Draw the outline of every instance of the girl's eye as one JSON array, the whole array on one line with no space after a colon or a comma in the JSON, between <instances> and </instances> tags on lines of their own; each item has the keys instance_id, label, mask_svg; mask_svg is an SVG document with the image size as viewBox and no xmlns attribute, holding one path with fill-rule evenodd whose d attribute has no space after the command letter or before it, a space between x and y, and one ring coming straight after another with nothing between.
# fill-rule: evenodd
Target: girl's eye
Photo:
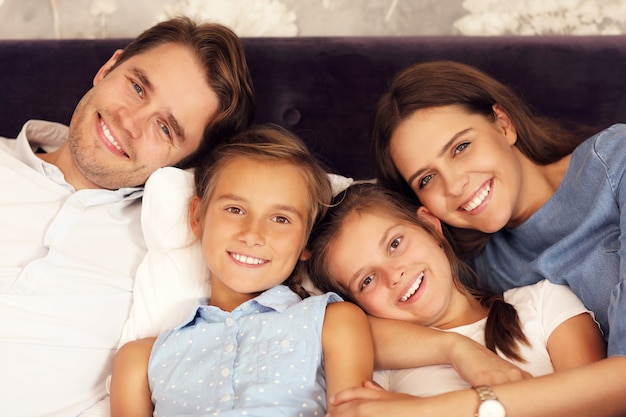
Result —
<instances>
[{"instance_id":1,"label":"girl's eye","mask_svg":"<svg viewBox=\"0 0 626 417\"><path fill-rule=\"evenodd\" d=\"M373 278L372 276L367 276L362 282L360 288L362 290L372 282Z\"/></svg>"},{"instance_id":2,"label":"girl's eye","mask_svg":"<svg viewBox=\"0 0 626 417\"><path fill-rule=\"evenodd\" d=\"M423 188L429 183L433 176L430 174L425 176L419 181L418 187L421 189Z\"/></svg>"},{"instance_id":3,"label":"girl's eye","mask_svg":"<svg viewBox=\"0 0 626 417\"><path fill-rule=\"evenodd\" d=\"M140 85L135 82L132 82L132 85L135 90L139 95L141 97L143 97L144 94L143 89Z\"/></svg>"},{"instance_id":4,"label":"girl's eye","mask_svg":"<svg viewBox=\"0 0 626 417\"><path fill-rule=\"evenodd\" d=\"M273 222L274 221L281 224L289 224L290 222L288 218L281 216L276 216L273 218Z\"/></svg>"},{"instance_id":5,"label":"girl's eye","mask_svg":"<svg viewBox=\"0 0 626 417\"><path fill-rule=\"evenodd\" d=\"M470 144L469 142L463 142L458 145L458 146L454 148L454 155L456 155L464 151Z\"/></svg>"},{"instance_id":6,"label":"girl's eye","mask_svg":"<svg viewBox=\"0 0 626 417\"><path fill-rule=\"evenodd\" d=\"M397 249L401 242L402 238L399 237L394 239L393 240L390 245L389 250L391 252L395 251L395 249Z\"/></svg>"},{"instance_id":7,"label":"girl's eye","mask_svg":"<svg viewBox=\"0 0 626 417\"><path fill-rule=\"evenodd\" d=\"M226 211L233 214L243 214L243 210L237 207L228 207L227 209L226 207Z\"/></svg>"}]
</instances>

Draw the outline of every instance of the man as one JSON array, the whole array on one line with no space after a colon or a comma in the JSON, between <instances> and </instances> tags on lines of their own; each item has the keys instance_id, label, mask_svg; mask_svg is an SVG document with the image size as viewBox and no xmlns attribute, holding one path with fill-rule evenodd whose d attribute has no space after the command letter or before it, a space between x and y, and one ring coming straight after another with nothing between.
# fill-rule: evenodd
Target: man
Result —
<instances>
[{"instance_id":1,"label":"man","mask_svg":"<svg viewBox=\"0 0 626 417\"><path fill-rule=\"evenodd\" d=\"M116 51L95 76L92 87L79 102L68 127L49 122L28 121L16 140L0 139L0 328L0 416L76 416L106 395L105 384L121 331L130 307L133 278L145 252L139 217L142 186L151 173L164 166L192 167L213 144L250 124L254 109L252 86L242 47L236 35L222 26L211 24L197 25L185 17L161 23L147 30L124 49Z\"/></svg>"}]
</instances>

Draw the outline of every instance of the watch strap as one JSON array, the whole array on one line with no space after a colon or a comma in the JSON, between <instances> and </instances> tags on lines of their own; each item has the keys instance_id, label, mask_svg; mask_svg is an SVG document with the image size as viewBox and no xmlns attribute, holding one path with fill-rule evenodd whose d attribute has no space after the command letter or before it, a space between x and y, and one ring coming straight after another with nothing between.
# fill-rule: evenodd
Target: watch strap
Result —
<instances>
[{"instance_id":1,"label":"watch strap","mask_svg":"<svg viewBox=\"0 0 626 417\"><path fill-rule=\"evenodd\" d=\"M477 392L479 399L479 403L475 412L474 417L481 417L482 406L485 401L492 402L498 404L496 407L499 408L499 412L497 415L505 416L505 412L504 408L493 391L491 387L486 385L472 387Z\"/></svg>"}]
</instances>

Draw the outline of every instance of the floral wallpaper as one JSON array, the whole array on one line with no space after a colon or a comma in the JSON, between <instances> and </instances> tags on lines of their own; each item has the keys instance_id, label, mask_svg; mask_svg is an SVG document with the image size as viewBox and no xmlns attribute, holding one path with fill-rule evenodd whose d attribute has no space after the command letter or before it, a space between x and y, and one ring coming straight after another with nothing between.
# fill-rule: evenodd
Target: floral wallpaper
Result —
<instances>
[{"instance_id":1,"label":"floral wallpaper","mask_svg":"<svg viewBox=\"0 0 626 417\"><path fill-rule=\"evenodd\" d=\"M76 38L133 37L149 26L170 16L185 14L201 20L217 21L230 27L241 36L400 36L423 35L472 35L485 36L509 34L516 35L582 35L586 34L607 35L626 33L626 1L621 0L191 0L17 0L0 0L0 38Z\"/></svg>"}]
</instances>

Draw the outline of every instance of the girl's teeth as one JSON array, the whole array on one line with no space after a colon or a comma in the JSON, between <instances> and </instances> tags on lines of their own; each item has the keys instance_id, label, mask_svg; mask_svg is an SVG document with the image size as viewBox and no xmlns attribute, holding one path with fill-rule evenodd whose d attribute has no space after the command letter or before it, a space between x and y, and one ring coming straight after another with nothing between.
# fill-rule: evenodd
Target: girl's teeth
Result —
<instances>
[{"instance_id":1,"label":"girl's teeth","mask_svg":"<svg viewBox=\"0 0 626 417\"><path fill-rule=\"evenodd\" d=\"M400 300L401 302L405 302L416 292L420 285L424 277L423 272L413 283L406 293L402 296Z\"/></svg>"},{"instance_id":2,"label":"girl's teeth","mask_svg":"<svg viewBox=\"0 0 626 417\"><path fill-rule=\"evenodd\" d=\"M251 265L257 265L265 263L265 261L261 259L250 257L244 255L238 254L232 254L233 258L242 263L248 264Z\"/></svg>"}]
</instances>

